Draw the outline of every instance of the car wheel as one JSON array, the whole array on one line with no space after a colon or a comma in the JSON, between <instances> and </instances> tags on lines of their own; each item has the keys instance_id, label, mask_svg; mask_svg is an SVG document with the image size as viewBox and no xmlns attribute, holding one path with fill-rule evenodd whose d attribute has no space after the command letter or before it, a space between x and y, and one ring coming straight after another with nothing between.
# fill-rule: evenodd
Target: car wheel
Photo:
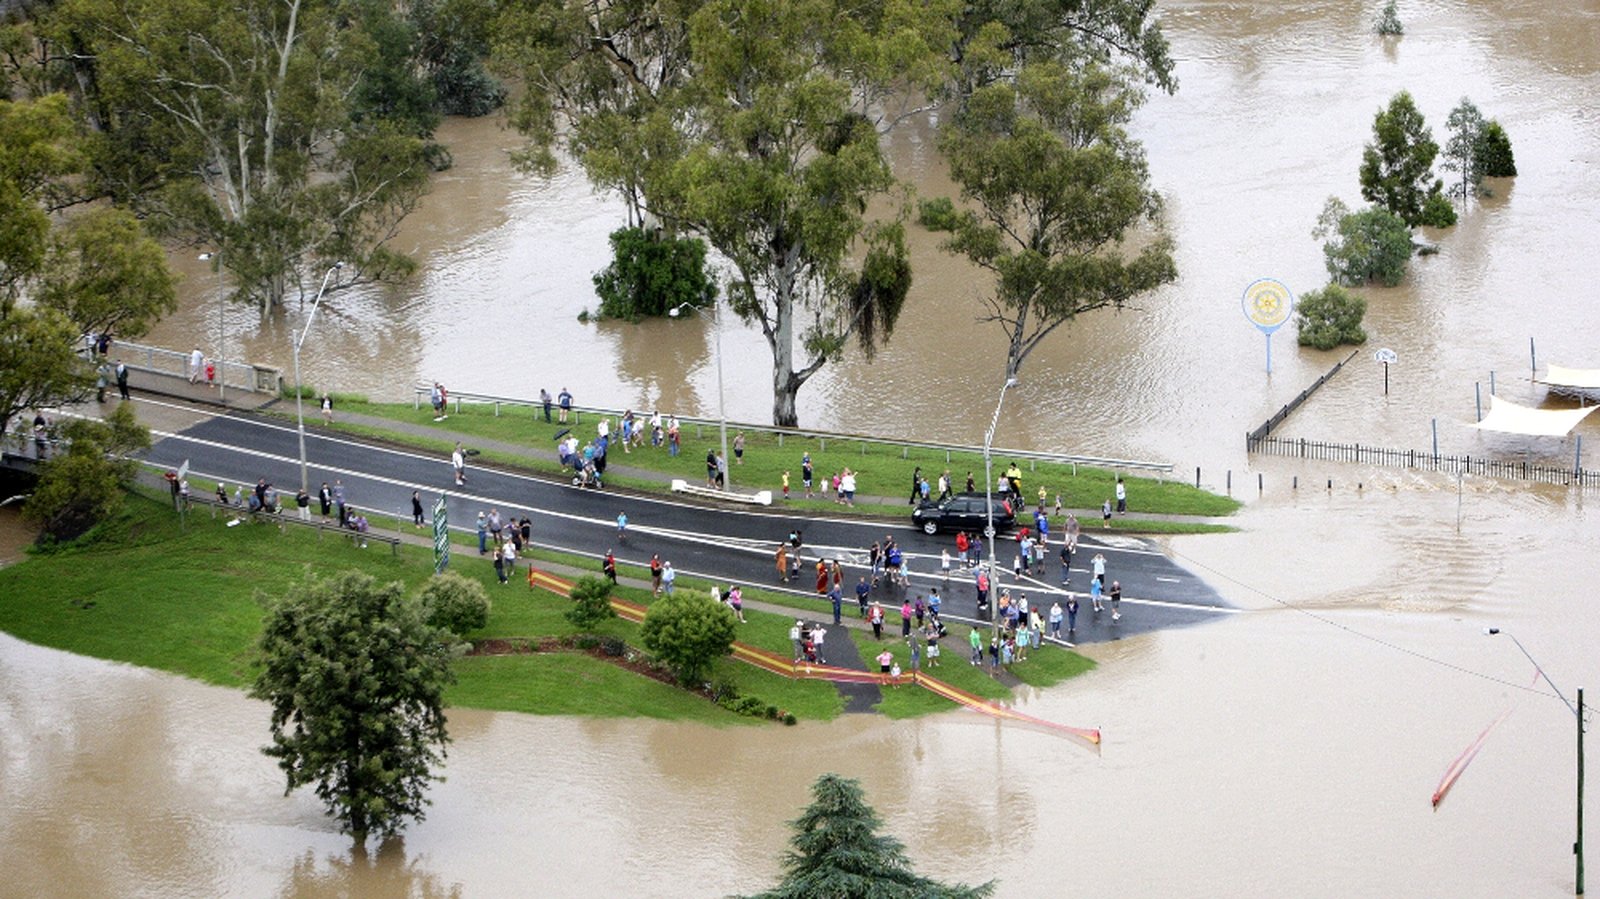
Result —
<instances>
[{"instance_id":1,"label":"car wheel","mask_svg":"<svg viewBox=\"0 0 1600 899\"><path fill-rule=\"evenodd\" d=\"M923 522L922 528L925 534L930 535L935 535L938 530L938 526L936 522L932 521Z\"/></svg>"}]
</instances>

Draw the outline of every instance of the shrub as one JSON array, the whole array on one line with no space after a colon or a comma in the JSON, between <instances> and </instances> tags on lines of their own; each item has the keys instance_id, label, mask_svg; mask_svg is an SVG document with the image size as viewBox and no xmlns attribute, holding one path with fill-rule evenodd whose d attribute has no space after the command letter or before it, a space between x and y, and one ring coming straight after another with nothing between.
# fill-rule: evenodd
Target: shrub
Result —
<instances>
[{"instance_id":1,"label":"shrub","mask_svg":"<svg viewBox=\"0 0 1600 899\"><path fill-rule=\"evenodd\" d=\"M616 617L616 613L610 604L610 587L607 581L597 576L585 575L577 580L571 591L572 606L564 613L567 620L576 627L583 629L592 629L602 622Z\"/></svg>"},{"instance_id":2,"label":"shrub","mask_svg":"<svg viewBox=\"0 0 1600 899\"><path fill-rule=\"evenodd\" d=\"M422 589L419 597L428 623L461 636L486 626L491 605L485 589L481 583L453 572L445 572L432 576Z\"/></svg>"},{"instance_id":3,"label":"shrub","mask_svg":"<svg viewBox=\"0 0 1600 899\"><path fill-rule=\"evenodd\" d=\"M1457 222L1457 214L1454 207L1444 195L1439 187L1427 197L1424 203L1419 221L1423 225L1440 228L1454 226Z\"/></svg>"},{"instance_id":4,"label":"shrub","mask_svg":"<svg viewBox=\"0 0 1600 899\"><path fill-rule=\"evenodd\" d=\"M1483 128L1476 147L1477 165L1482 175L1489 177L1512 177L1518 175L1509 137L1498 121L1490 119Z\"/></svg>"},{"instance_id":5,"label":"shrub","mask_svg":"<svg viewBox=\"0 0 1600 899\"><path fill-rule=\"evenodd\" d=\"M1352 213L1338 198L1329 197L1312 235L1324 241L1324 252L1327 269L1335 282L1354 286L1376 279L1388 286L1395 286L1403 280L1407 263L1412 252L1410 229L1399 216L1375 206Z\"/></svg>"},{"instance_id":6,"label":"shrub","mask_svg":"<svg viewBox=\"0 0 1600 899\"><path fill-rule=\"evenodd\" d=\"M1323 350L1331 349L1341 344L1359 344L1365 342L1367 335L1360 325L1366 309L1366 300L1337 285L1331 284L1322 289L1303 294L1296 310L1299 344Z\"/></svg>"},{"instance_id":7,"label":"shrub","mask_svg":"<svg viewBox=\"0 0 1600 899\"><path fill-rule=\"evenodd\" d=\"M1403 25L1398 16L1396 0L1388 0L1374 26L1376 33L1385 36L1396 36L1403 35L1404 31Z\"/></svg>"},{"instance_id":8,"label":"shrub","mask_svg":"<svg viewBox=\"0 0 1600 899\"><path fill-rule=\"evenodd\" d=\"M790 726L795 725L797 721L796 717L791 713L785 713L782 720L785 725Z\"/></svg>"},{"instance_id":9,"label":"shrub","mask_svg":"<svg viewBox=\"0 0 1600 899\"><path fill-rule=\"evenodd\" d=\"M626 651L626 643L621 639L616 637L608 636L602 638L600 644L601 652L608 657L615 658L623 656Z\"/></svg>"}]
</instances>

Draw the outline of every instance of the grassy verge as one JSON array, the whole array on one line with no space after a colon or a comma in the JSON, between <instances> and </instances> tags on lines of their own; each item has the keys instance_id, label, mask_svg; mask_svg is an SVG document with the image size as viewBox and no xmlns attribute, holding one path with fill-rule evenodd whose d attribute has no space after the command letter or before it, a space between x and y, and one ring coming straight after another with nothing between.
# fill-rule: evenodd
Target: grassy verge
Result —
<instances>
[{"instance_id":1,"label":"grassy verge","mask_svg":"<svg viewBox=\"0 0 1600 899\"><path fill-rule=\"evenodd\" d=\"M856 471L861 495L896 497L908 492L912 473L918 466L935 485L940 472L949 469L956 490L963 486L969 471L981 487L984 463L980 453L902 447L857 440L787 437L747 431L743 465L730 460L730 474L736 485L779 492L783 471L790 471L793 505L838 511L838 507L827 500L804 501L800 478L801 455L809 451L819 480L847 466ZM503 407L498 417L490 405L464 404L443 423L434 423L431 409L401 404L347 402L341 408L345 411L531 448L519 464L545 459L550 470L558 470L553 458L554 435L564 427L532 416L526 407ZM1042 484L1052 505L1058 492L1064 504L1075 509L1095 508L1112 496L1117 473L1111 470L1022 460L1024 494L1032 501ZM1139 512L1204 516L1227 516L1239 508L1239 502L1177 481L1125 475L1131 506ZM689 425L683 429L683 451L674 458L663 449L646 446L629 453L613 452L611 462L697 482L703 481L705 452L719 445L717 428ZM335 425L358 433L394 439L395 433L361 425ZM596 416L585 414L574 427L584 436L591 436ZM454 440L440 439L436 447L447 452ZM1011 461L997 454L995 464L998 470ZM661 490L661 483L648 482L649 489ZM496 459L498 454L486 451L485 458Z\"/></svg>"},{"instance_id":2,"label":"grassy verge","mask_svg":"<svg viewBox=\"0 0 1600 899\"><path fill-rule=\"evenodd\" d=\"M924 648L924 672L956 687L987 699L1005 700L1012 695L1010 689L988 673L987 660L982 667L970 665L969 626L956 626L941 643L942 653L939 666L928 667ZM1034 651L1026 661L1012 664L1011 673L1030 686L1045 687L1093 669L1095 661L1074 651L1046 645ZM907 718L952 709L952 703L926 690L908 685L883 688L883 699L876 710L892 718ZM910 672L910 650L896 626L892 631L886 626L884 639L878 642L867 632L851 633L862 656L872 670L877 670L876 657L887 649L905 674ZM981 631L984 641L987 647L987 631Z\"/></svg>"},{"instance_id":3,"label":"grassy verge","mask_svg":"<svg viewBox=\"0 0 1600 899\"><path fill-rule=\"evenodd\" d=\"M397 558L376 545L365 551L342 539L320 539L311 529L267 527L252 523L227 528L226 518L192 513L185 530L161 496L133 495L127 513L102 528L91 543L61 549L0 570L0 628L28 641L77 653L164 670L223 686L246 687L255 677L254 648L264 612L256 595L279 595L308 570L326 574L354 567L415 590L431 573L431 551L406 546ZM682 718L718 723L749 722L701 698L577 653L480 657L461 659L448 699L453 705L556 714ZM488 566L463 566L465 575L483 580L494 603L488 625L474 637L570 635L573 629L563 616L567 600L520 584L498 587ZM813 720L837 715L843 705L832 686L823 682L791 681L727 660L722 667L741 692ZM740 639L775 648L787 647L786 617L746 612L752 623L740 626ZM637 626L617 619L598 629L637 644ZM648 601L648 591L621 588L627 599Z\"/></svg>"}]
</instances>

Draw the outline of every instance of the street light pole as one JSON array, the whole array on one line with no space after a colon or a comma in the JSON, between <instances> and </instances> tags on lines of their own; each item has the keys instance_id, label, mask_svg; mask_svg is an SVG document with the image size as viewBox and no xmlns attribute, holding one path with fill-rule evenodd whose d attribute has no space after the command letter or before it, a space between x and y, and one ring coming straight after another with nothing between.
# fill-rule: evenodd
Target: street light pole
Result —
<instances>
[{"instance_id":1,"label":"street light pole","mask_svg":"<svg viewBox=\"0 0 1600 899\"><path fill-rule=\"evenodd\" d=\"M992 489L993 485L991 453L993 439L996 431L1006 391L1017 384L1016 377L1008 377L1001 389L990 427L985 433L984 442L985 489L987 523L985 533L987 543L989 575L989 610L995 638L999 637L999 620L997 606L997 575L995 561L996 549L995 545L996 533L993 520Z\"/></svg>"},{"instance_id":2,"label":"street light pole","mask_svg":"<svg viewBox=\"0 0 1600 899\"><path fill-rule=\"evenodd\" d=\"M219 402L225 405L225 326L224 322L225 298L223 284L222 253L220 249L215 254L208 252L200 254L198 258L202 261L215 260L218 284L218 372Z\"/></svg>"},{"instance_id":3,"label":"street light pole","mask_svg":"<svg viewBox=\"0 0 1600 899\"><path fill-rule=\"evenodd\" d=\"M1534 667L1537 673L1555 692L1574 715L1577 729L1576 788L1576 838L1572 848L1576 858L1575 895L1584 895L1583 819L1584 777L1585 773L1584 754L1584 702L1583 687L1578 687L1576 705L1568 699L1557 685L1550 679L1545 671L1514 635L1497 628L1489 627L1483 631L1490 636L1505 633Z\"/></svg>"},{"instance_id":4,"label":"street light pole","mask_svg":"<svg viewBox=\"0 0 1600 899\"><path fill-rule=\"evenodd\" d=\"M300 486L302 492L308 491L307 459L303 413L303 402L299 362L301 346L308 333L318 307L331 277L343 267L344 263L340 261L330 267L323 278L310 312L307 316L304 327L292 343L294 371L300 470Z\"/></svg>"},{"instance_id":5,"label":"street light pole","mask_svg":"<svg viewBox=\"0 0 1600 899\"><path fill-rule=\"evenodd\" d=\"M731 463L729 462L723 382L723 371L720 332L720 308L714 308L714 323L715 355L717 371L718 408L722 467L725 471L723 489L731 489ZM692 302L684 302L668 310L667 315L672 318L679 318L683 308L700 309Z\"/></svg>"}]
</instances>

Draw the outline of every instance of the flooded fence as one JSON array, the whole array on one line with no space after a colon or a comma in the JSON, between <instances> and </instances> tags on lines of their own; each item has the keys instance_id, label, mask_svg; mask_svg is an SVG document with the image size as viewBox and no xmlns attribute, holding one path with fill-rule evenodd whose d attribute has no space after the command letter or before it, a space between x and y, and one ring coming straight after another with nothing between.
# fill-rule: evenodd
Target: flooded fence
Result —
<instances>
[{"instance_id":1,"label":"flooded fence","mask_svg":"<svg viewBox=\"0 0 1600 899\"><path fill-rule=\"evenodd\" d=\"M1600 486L1600 470L1586 469L1577 464L1566 466L1522 460L1500 460L1489 458L1313 440L1252 435L1247 441L1248 452L1313 460L1353 463L1530 481L1563 485Z\"/></svg>"},{"instance_id":2,"label":"flooded fence","mask_svg":"<svg viewBox=\"0 0 1600 899\"><path fill-rule=\"evenodd\" d=\"M1272 416L1247 435L1247 442L1253 442L1268 437L1273 429L1281 424L1322 386L1342 370L1343 366L1353 358L1359 350L1352 350L1350 354L1325 373Z\"/></svg>"}]
</instances>

